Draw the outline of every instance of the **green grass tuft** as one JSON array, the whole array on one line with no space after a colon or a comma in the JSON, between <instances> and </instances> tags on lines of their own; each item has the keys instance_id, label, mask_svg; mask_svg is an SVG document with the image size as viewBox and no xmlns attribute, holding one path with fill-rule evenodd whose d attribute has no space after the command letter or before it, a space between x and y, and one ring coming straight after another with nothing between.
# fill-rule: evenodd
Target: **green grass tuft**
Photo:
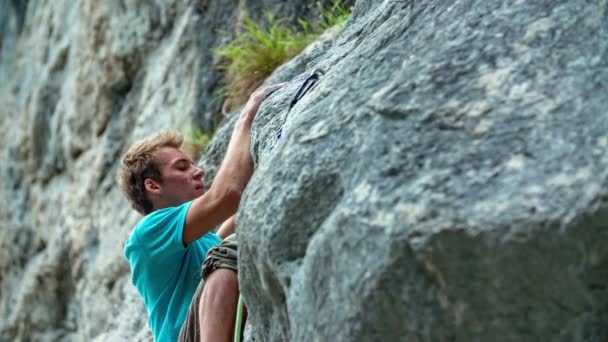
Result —
<instances>
[{"instance_id":1,"label":"green grass tuft","mask_svg":"<svg viewBox=\"0 0 608 342\"><path fill-rule=\"evenodd\" d=\"M348 18L351 10L343 6L341 2L337 1L327 9L317 2L321 17L319 21L297 19L299 27L291 28L284 25L270 14L266 14L266 25L258 25L249 18L245 18L243 26L244 33L238 36L223 49L212 49L214 53L223 57L223 62L218 66L227 72L229 94L224 105L224 112L228 112L234 107L245 102L249 94L263 82L265 78L271 74L273 70L298 54L324 31L336 25L343 24Z\"/></svg>"},{"instance_id":2,"label":"green grass tuft","mask_svg":"<svg viewBox=\"0 0 608 342\"><path fill-rule=\"evenodd\" d=\"M333 5L328 8L323 7L318 1L317 6L321 14L321 22L320 27L322 31L335 26L344 24L350 16L351 12L350 8L344 7L339 1L335 1Z\"/></svg>"}]
</instances>

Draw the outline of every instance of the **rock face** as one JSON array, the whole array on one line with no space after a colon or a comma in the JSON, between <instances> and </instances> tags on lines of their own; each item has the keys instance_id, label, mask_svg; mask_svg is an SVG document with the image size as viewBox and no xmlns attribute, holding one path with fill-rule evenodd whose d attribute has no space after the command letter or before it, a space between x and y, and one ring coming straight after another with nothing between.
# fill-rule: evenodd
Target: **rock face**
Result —
<instances>
[{"instance_id":1,"label":"rock face","mask_svg":"<svg viewBox=\"0 0 608 342\"><path fill-rule=\"evenodd\" d=\"M241 286L249 308L249 341L538 341L608 341L608 99L608 3L604 1L359 1L339 38L329 36L274 73L267 82L293 81L264 102L254 124L252 154L257 168L238 212ZM261 17L260 8L269 9L277 16L315 15L308 2L116 1L1 1L0 21L0 176L0 340L135 341L149 339L143 303L130 283L129 268L122 256L122 245L137 217L113 183L119 156L132 141L165 127L179 128L193 120L208 128L221 105L214 100L222 83L209 48L221 46L245 11ZM213 177L231 130L234 116L223 123L201 162ZM287 113L288 104L313 68L321 68L327 74Z\"/></svg>"},{"instance_id":2,"label":"rock face","mask_svg":"<svg viewBox=\"0 0 608 342\"><path fill-rule=\"evenodd\" d=\"M303 75L268 101L258 115L253 150L258 166L239 211L241 287L249 307L252 336L258 341L608 341L608 60L608 3L577 1L368 1L359 1L343 33L326 53L308 68L320 67L327 72L315 88L296 104L284 123L281 140L272 142L285 116L288 102L302 83ZM270 153L263 147L275 145Z\"/></svg>"}]
</instances>

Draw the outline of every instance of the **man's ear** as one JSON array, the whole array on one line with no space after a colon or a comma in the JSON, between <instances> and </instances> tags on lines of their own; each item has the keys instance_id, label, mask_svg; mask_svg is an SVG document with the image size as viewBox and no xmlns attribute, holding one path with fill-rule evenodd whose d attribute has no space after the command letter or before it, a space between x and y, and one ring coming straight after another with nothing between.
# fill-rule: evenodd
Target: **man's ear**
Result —
<instances>
[{"instance_id":1,"label":"man's ear","mask_svg":"<svg viewBox=\"0 0 608 342\"><path fill-rule=\"evenodd\" d=\"M160 183L150 178L146 178L144 181L144 186L147 192L154 193L159 193L161 190Z\"/></svg>"}]
</instances>

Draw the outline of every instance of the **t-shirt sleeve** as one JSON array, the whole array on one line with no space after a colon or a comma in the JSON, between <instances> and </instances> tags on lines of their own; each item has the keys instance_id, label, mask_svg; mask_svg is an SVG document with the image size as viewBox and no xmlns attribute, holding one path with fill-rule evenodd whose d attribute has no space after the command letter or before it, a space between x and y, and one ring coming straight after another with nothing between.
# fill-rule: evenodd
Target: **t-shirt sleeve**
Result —
<instances>
[{"instance_id":1,"label":"t-shirt sleeve","mask_svg":"<svg viewBox=\"0 0 608 342\"><path fill-rule=\"evenodd\" d=\"M150 259L158 259L161 255L163 260L170 260L176 257L180 258L185 253L186 249L183 244L182 239L183 229L187 212L191 203L190 201L180 206L162 209L154 212L145 218L144 222L136 230L138 243L145 249Z\"/></svg>"}]
</instances>

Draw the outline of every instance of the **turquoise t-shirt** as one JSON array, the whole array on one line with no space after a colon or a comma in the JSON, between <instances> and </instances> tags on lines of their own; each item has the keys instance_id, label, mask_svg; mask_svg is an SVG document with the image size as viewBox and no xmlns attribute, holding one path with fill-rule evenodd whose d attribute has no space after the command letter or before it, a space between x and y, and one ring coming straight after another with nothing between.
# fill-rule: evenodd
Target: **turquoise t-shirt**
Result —
<instances>
[{"instance_id":1,"label":"turquoise t-shirt","mask_svg":"<svg viewBox=\"0 0 608 342\"><path fill-rule=\"evenodd\" d=\"M177 340L181 326L185 320L193 296L200 280L201 268L203 262L209 249L218 244L221 240L216 234L209 232L186 247L182 244L182 234L187 212L192 202L188 202L180 206L161 209L153 212L143 218L137 223L125 245L124 254L130 264L132 273L132 282L142 296L149 316L148 322L156 341L162 342L167 341L173 342Z\"/></svg>"}]
</instances>

